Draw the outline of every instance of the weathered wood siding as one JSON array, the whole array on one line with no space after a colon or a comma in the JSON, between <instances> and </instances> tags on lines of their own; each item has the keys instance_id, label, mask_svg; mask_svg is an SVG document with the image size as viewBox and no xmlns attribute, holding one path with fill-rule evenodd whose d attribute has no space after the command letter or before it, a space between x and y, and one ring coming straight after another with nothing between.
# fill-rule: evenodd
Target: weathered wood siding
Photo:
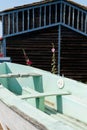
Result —
<instances>
[{"instance_id":1,"label":"weathered wood siding","mask_svg":"<svg viewBox=\"0 0 87 130\"><path fill-rule=\"evenodd\" d=\"M51 71L52 53L51 51L52 45L51 46L52 41L55 45L56 51L56 64L58 60L58 27L52 27L54 28L50 28L43 30L25 34L19 36L11 37L7 39L7 56L9 56L12 58L12 62L18 63L25 64L25 61L23 53L22 48L24 48L31 61L33 62L32 66L40 68L46 70ZM86 81L87 79L87 39L86 37L75 32L69 29L62 27L61 34L61 71L61 75L63 74L67 77L79 80ZM57 68L57 65L56 66Z\"/></svg>"},{"instance_id":2,"label":"weathered wood siding","mask_svg":"<svg viewBox=\"0 0 87 130\"><path fill-rule=\"evenodd\" d=\"M53 28L51 28L39 31L34 32L32 33L28 33L23 35L12 37L7 39L7 56L10 56L12 60L12 62L24 64L26 63L25 60L23 53L22 48L24 48L26 53L31 61L32 61L32 66L40 68L46 70L51 71L51 66L52 54L51 50L52 46L52 43L54 43L56 48L56 61L57 59L57 54L58 54L57 50L58 46L57 48L58 42L58 34L57 27Z\"/></svg>"},{"instance_id":3,"label":"weathered wood siding","mask_svg":"<svg viewBox=\"0 0 87 130\"><path fill-rule=\"evenodd\" d=\"M67 29L63 27L62 30L62 37L61 52L61 73L68 77L73 78L78 80L87 81L87 37L86 37L75 32L71 30Z\"/></svg>"}]
</instances>

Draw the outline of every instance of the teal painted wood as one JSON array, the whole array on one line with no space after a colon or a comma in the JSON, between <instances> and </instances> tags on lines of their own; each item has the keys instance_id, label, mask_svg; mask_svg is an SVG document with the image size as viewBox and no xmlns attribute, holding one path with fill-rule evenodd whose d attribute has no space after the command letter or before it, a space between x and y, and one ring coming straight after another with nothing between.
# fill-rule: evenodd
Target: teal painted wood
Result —
<instances>
[{"instance_id":1,"label":"teal painted wood","mask_svg":"<svg viewBox=\"0 0 87 130\"><path fill-rule=\"evenodd\" d=\"M12 93L6 89L2 85L0 89L0 98L2 100L2 102L4 102L4 104L3 104L0 102L0 107L3 108L3 107L1 107L1 106L6 105L6 106L4 106L4 108L6 107L8 107L8 110L10 108L11 109L11 112L9 111L9 116L11 117L11 120L7 120L7 117L6 116L7 116L7 113L6 112L3 112L3 109L2 109L2 111L0 112L5 113L5 114L3 114L5 118L5 119L1 118L1 113L0 113L0 119L2 119L2 122L6 123L6 125L10 128L11 128L11 130L15 130L15 127L18 130L19 128L21 128L21 130L25 130L25 127L26 127L26 130L30 129L30 127L32 128L32 130L36 129L36 130L54 130L55 129L55 130L61 129L61 130L67 130L68 129L68 130L74 130L73 127L71 127L66 124L63 124L63 122L60 122L56 120L46 114L40 111L34 107L33 107L26 102L26 101L22 101L19 98L16 97L17 96ZM20 117L23 117L24 120L26 120L26 123L24 124L24 121L23 124L21 124L22 121L20 120ZM15 115L16 114L19 113L19 117L17 117L17 115ZM16 112L13 115L12 110L13 110L13 112ZM30 126L29 126L29 124L27 124L28 122L30 123ZM7 109L6 110L4 109L6 111L8 112ZM17 123L17 125L15 124L15 122ZM19 125L18 124L21 124L21 126ZM15 122L13 122L15 120ZM18 122L16 122L17 120ZM31 126L31 124L33 125ZM12 128L12 126L14 127ZM18 125L19 127L17 127ZM34 128L32 128L33 126ZM11 97L9 98L9 97ZM19 123L19 122L21 122ZM16 125L14 126L14 125ZM23 126L23 125L25 125ZM11 114L10 114L11 113ZM6 114L6 115L5 115ZM13 116L14 115L14 116ZM5 121L4 121L5 120ZM11 120L12 120L12 121Z\"/></svg>"},{"instance_id":2,"label":"teal painted wood","mask_svg":"<svg viewBox=\"0 0 87 130\"><path fill-rule=\"evenodd\" d=\"M7 73L7 69L6 64L0 64L0 74L5 73ZM7 88L8 88L8 84L7 79L3 78L5 79L0 79L0 83L1 83Z\"/></svg>"},{"instance_id":3,"label":"teal painted wood","mask_svg":"<svg viewBox=\"0 0 87 130\"><path fill-rule=\"evenodd\" d=\"M61 92L56 92L48 93L50 92L46 93L48 92L42 93L37 93L35 94L23 95L19 97L22 99L35 98L38 98L52 96L60 96L67 95L71 95L71 93L62 91L63 92L59 91Z\"/></svg>"},{"instance_id":4,"label":"teal painted wood","mask_svg":"<svg viewBox=\"0 0 87 130\"><path fill-rule=\"evenodd\" d=\"M11 103L15 104L13 105L19 107L21 102L23 104L25 101L28 105L32 104L31 105L43 111L45 111L44 105L51 109L53 109L58 113L60 113L75 119L80 121L85 123L86 125L87 123L87 85L77 81L63 77L56 75L52 74L52 73L35 68L30 66L26 66L12 63L2 63L0 66L0 81L3 86L8 88L9 91L4 93L4 89L0 89L0 99L4 102L10 105L10 103ZM31 94L30 96L36 97L32 99L23 99L23 100L18 97L26 95L28 95ZM67 91L71 93L71 95L67 95L57 96L55 94L56 94L60 92L62 93ZM12 98L10 99L10 95L9 95L7 99L8 92L10 94L11 94L13 98L15 96L17 101L13 102ZM44 98L40 100L36 101L36 98L42 96L44 95ZM38 74L38 76L34 75L30 76L27 75L32 73L34 74ZM26 111L25 107L21 108L20 106L20 110L23 109L25 109L22 111L26 112ZM8 77L1 77L3 74ZM12 73L12 74L9 75L13 77L11 77L10 78L8 73ZM53 95L48 96L47 97L47 93ZM18 78L16 74L19 74L20 75ZM20 103L16 103L19 101L20 99ZM50 110L50 115L52 114ZM3 81L6 80L6 82ZM34 96L37 95L37 97ZM11 91L12 93L9 92ZM77 130L80 128L76 129ZM86 129L81 129L84 130ZM16 78L15 76L16 75ZM75 126L75 123L74 124Z\"/></svg>"}]
</instances>

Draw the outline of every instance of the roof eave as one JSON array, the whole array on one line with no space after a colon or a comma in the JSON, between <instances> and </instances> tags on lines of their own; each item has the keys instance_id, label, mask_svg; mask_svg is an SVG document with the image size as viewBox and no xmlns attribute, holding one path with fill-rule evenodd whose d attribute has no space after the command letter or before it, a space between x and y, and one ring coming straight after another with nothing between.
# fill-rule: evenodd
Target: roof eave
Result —
<instances>
[{"instance_id":1,"label":"roof eave","mask_svg":"<svg viewBox=\"0 0 87 130\"><path fill-rule=\"evenodd\" d=\"M8 12L21 9L24 8L35 6L44 4L56 1L59 1L57 0L41 0L43 1L36 2L29 4L19 6L12 8L7 9L0 12L0 14L5 13L3 12ZM72 0L58 0L61 1L65 1L70 3L76 6L78 6L78 7L83 9L87 11L87 6L82 5L77 3Z\"/></svg>"}]
</instances>

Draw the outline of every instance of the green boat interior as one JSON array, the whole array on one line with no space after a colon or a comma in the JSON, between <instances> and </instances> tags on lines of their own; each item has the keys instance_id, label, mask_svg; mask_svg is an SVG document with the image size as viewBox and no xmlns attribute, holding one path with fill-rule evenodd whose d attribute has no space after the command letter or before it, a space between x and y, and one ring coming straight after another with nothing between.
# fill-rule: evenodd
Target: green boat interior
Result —
<instances>
[{"instance_id":1,"label":"green boat interior","mask_svg":"<svg viewBox=\"0 0 87 130\"><path fill-rule=\"evenodd\" d=\"M59 114L64 115L62 116L67 116L67 118L70 122L70 118L77 120L81 122L87 123L87 116L85 119L83 113L87 114L87 94L86 89L87 91L87 85L77 81L67 78L63 76L59 76L43 70L29 66L21 65L8 62L8 63L5 62L0 64L0 84L1 82L0 89L0 97L3 101L7 103L8 101L8 104L13 102L13 97L14 97L21 101L21 100L28 103L29 104L55 118L59 118ZM17 104L19 107L19 104L15 103L17 108ZM10 98L11 96L11 100Z\"/></svg>"}]
</instances>

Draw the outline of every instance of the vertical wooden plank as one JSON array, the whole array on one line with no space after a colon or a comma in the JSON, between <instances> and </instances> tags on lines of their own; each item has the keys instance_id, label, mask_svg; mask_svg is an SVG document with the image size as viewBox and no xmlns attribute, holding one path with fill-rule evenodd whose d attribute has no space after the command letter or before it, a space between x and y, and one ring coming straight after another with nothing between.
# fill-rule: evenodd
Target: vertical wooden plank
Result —
<instances>
[{"instance_id":1,"label":"vertical wooden plank","mask_svg":"<svg viewBox=\"0 0 87 130\"><path fill-rule=\"evenodd\" d=\"M59 113L63 113L62 100L62 96L56 96L57 102L57 110Z\"/></svg>"},{"instance_id":2,"label":"vertical wooden plank","mask_svg":"<svg viewBox=\"0 0 87 130\"><path fill-rule=\"evenodd\" d=\"M62 22L63 16L62 18L63 14L63 12L62 8L63 10L63 5L61 1L60 6L60 22Z\"/></svg>"},{"instance_id":3,"label":"vertical wooden plank","mask_svg":"<svg viewBox=\"0 0 87 130\"><path fill-rule=\"evenodd\" d=\"M85 32L87 35L87 14L85 14Z\"/></svg>"},{"instance_id":4,"label":"vertical wooden plank","mask_svg":"<svg viewBox=\"0 0 87 130\"><path fill-rule=\"evenodd\" d=\"M41 27L41 16L42 8L40 6L39 18L39 27Z\"/></svg>"},{"instance_id":5,"label":"vertical wooden plank","mask_svg":"<svg viewBox=\"0 0 87 130\"><path fill-rule=\"evenodd\" d=\"M18 32L18 12L16 12L16 32Z\"/></svg>"},{"instance_id":6,"label":"vertical wooden plank","mask_svg":"<svg viewBox=\"0 0 87 130\"><path fill-rule=\"evenodd\" d=\"M65 23L66 11L66 5L64 3L63 15L63 23Z\"/></svg>"},{"instance_id":7,"label":"vertical wooden plank","mask_svg":"<svg viewBox=\"0 0 87 130\"><path fill-rule=\"evenodd\" d=\"M49 24L51 24L51 5L49 5Z\"/></svg>"},{"instance_id":8,"label":"vertical wooden plank","mask_svg":"<svg viewBox=\"0 0 87 130\"><path fill-rule=\"evenodd\" d=\"M14 13L12 14L13 18L13 34L14 32Z\"/></svg>"},{"instance_id":9,"label":"vertical wooden plank","mask_svg":"<svg viewBox=\"0 0 87 130\"><path fill-rule=\"evenodd\" d=\"M5 32L3 31L5 31L4 26L4 14L2 17L2 35L3 37Z\"/></svg>"},{"instance_id":10,"label":"vertical wooden plank","mask_svg":"<svg viewBox=\"0 0 87 130\"><path fill-rule=\"evenodd\" d=\"M33 15L33 29L34 27L34 19L35 21L34 16L34 12L35 14L34 8L32 9Z\"/></svg>"},{"instance_id":11,"label":"vertical wooden plank","mask_svg":"<svg viewBox=\"0 0 87 130\"><path fill-rule=\"evenodd\" d=\"M8 34L10 34L10 14L8 14Z\"/></svg>"},{"instance_id":12,"label":"vertical wooden plank","mask_svg":"<svg viewBox=\"0 0 87 130\"><path fill-rule=\"evenodd\" d=\"M57 4L55 4L55 23L57 23Z\"/></svg>"},{"instance_id":13,"label":"vertical wooden plank","mask_svg":"<svg viewBox=\"0 0 87 130\"><path fill-rule=\"evenodd\" d=\"M22 11L22 31L24 31L24 11Z\"/></svg>"},{"instance_id":14,"label":"vertical wooden plank","mask_svg":"<svg viewBox=\"0 0 87 130\"><path fill-rule=\"evenodd\" d=\"M71 14L71 6L69 6L69 12L68 23L69 27L70 25L70 20L71 16L70 18Z\"/></svg>"},{"instance_id":15,"label":"vertical wooden plank","mask_svg":"<svg viewBox=\"0 0 87 130\"><path fill-rule=\"evenodd\" d=\"M44 6L44 26L46 26L46 6Z\"/></svg>"},{"instance_id":16,"label":"vertical wooden plank","mask_svg":"<svg viewBox=\"0 0 87 130\"><path fill-rule=\"evenodd\" d=\"M79 11L78 9L77 20L77 28L79 31Z\"/></svg>"},{"instance_id":17,"label":"vertical wooden plank","mask_svg":"<svg viewBox=\"0 0 87 130\"><path fill-rule=\"evenodd\" d=\"M81 31L85 30L83 28L83 12L81 12Z\"/></svg>"},{"instance_id":18,"label":"vertical wooden plank","mask_svg":"<svg viewBox=\"0 0 87 130\"><path fill-rule=\"evenodd\" d=\"M28 26L27 24L27 30L29 30L29 8L27 11L28 16L27 14L27 22Z\"/></svg>"},{"instance_id":19,"label":"vertical wooden plank","mask_svg":"<svg viewBox=\"0 0 87 130\"><path fill-rule=\"evenodd\" d=\"M74 14L74 7L73 9L72 12L73 10L72 15L72 27L74 27L74 19L75 21Z\"/></svg>"}]
</instances>

